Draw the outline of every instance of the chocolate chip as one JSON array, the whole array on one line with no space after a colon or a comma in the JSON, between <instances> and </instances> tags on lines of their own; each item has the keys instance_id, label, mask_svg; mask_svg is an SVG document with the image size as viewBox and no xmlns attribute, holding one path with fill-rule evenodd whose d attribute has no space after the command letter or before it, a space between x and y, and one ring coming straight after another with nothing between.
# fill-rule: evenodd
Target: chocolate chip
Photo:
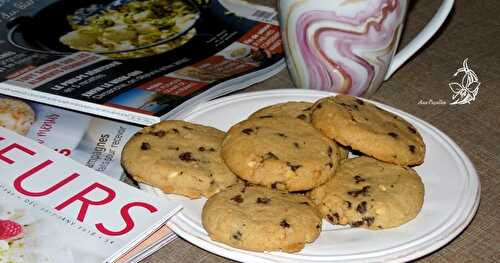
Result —
<instances>
[{"instance_id":1,"label":"chocolate chip","mask_svg":"<svg viewBox=\"0 0 500 263\"><path fill-rule=\"evenodd\" d=\"M154 132L150 132L151 135L156 136L161 138L161 137L165 136L166 132L162 130L161 130Z\"/></svg>"},{"instance_id":2,"label":"chocolate chip","mask_svg":"<svg viewBox=\"0 0 500 263\"><path fill-rule=\"evenodd\" d=\"M151 149L151 145L149 143L145 142L144 141L141 145L141 150L147 150Z\"/></svg>"},{"instance_id":3,"label":"chocolate chip","mask_svg":"<svg viewBox=\"0 0 500 263\"><path fill-rule=\"evenodd\" d=\"M358 183L366 181L365 179L358 175L357 175L353 177L355 181L356 184L360 184Z\"/></svg>"},{"instance_id":4,"label":"chocolate chip","mask_svg":"<svg viewBox=\"0 0 500 263\"><path fill-rule=\"evenodd\" d=\"M327 214L327 217L330 222L334 223L334 224L339 222L340 218L339 214L338 213L335 213L331 214Z\"/></svg>"},{"instance_id":5,"label":"chocolate chip","mask_svg":"<svg viewBox=\"0 0 500 263\"><path fill-rule=\"evenodd\" d=\"M262 119L269 118L273 118L273 116L271 115L267 115L263 116L258 117Z\"/></svg>"},{"instance_id":6,"label":"chocolate chip","mask_svg":"<svg viewBox=\"0 0 500 263\"><path fill-rule=\"evenodd\" d=\"M198 160L194 158L190 152L185 152L181 154L180 153L179 158L180 160L188 162L192 161L196 161Z\"/></svg>"},{"instance_id":7,"label":"chocolate chip","mask_svg":"<svg viewBox=\"0 0 500 263\"><path fill-rule=\"evenodd\" d=\"M166 149L172 150L176 150L177 151L181 148L177 147L169 147Z\"/></svg>"},{"instance_id":8,"label":"chocolate chip","mask_svg":"<svg viewBox=\"0 0 500 263\"><path fill-rule=\"evenodd\" d=\"M321 229L321 224L317 224L319 225L316 225L316 229Z\"/></svg>"},{"instance_id":9,"label":"chocolate chip","mask_svg":"<svg viewBox=\"0 0 500 263\"><path fill-rule=\"evenodd\" d=\"M287 219L283 219L280 223L280 226L284 228L289 228L290 226L290 224L285 220Z\"/></svg>"},{"instance_id":10,"label":"chocolate chip","mask_svg":"<svg viewBox=\"0 0 500 263\"><path fill-rule=\"evenodd\" d=\"M271 200L270 198L264 197L258 197L256 201L256 203L261 204L266 204L270 202Z\"/></svg>"},{"instance_id":11,"label":"chocolate chip","mask_svg":"<svg viewBox=\"0 0 500 263\"><path fill-rule=\"evenodd\" d=\"M356 197L361 194L361 195L366 196L367 196L368 192L369 186L367 186L363 187L363 188L359 190L355 190L347 192L347 194L352 196L355 197Z\"/></svg>"},{"instance_id":12,"label":"chocolate chip","mask_svg":"<svg viewBox=\"0 0 500 263\"><path fill-rule=\"evenodd\" d=\"M392 184L389 186L392 188L394 188L394 185Z\"/></svg>"},{"instance_id":13,"label":"chocolate chip","mask_svg":"<svg viewBox=\"0 0 500 263\"><path fill-rule=\"evenodd\" d=\"M353 227L359 227L365 223L362 221L354 221L356 222L352 222L349 224Z\"/></svg>"},{"instance_id":14,"label":"chocolate chip","mask_svg":"<svg viewBox=\"0 0 500 263\"><path fill-rule=\"evenodd\" d=\"M174 128L173 127L172 131L177 134L179 134L180 133L178 129Z\"/></svg>"},{"instance_id":15,"label":"chocolate chip","mask_svg":"<svg viewBox=\"0 0 500 263\"><path fill-rule=\"evenodd\" d=\"M193 130L193 128L187 126L183 126L181 127L187 130Z\"/></svg>"},{"instance_id":16,"label":"chocolate chip","mask_svg":"<svg viewBox=\"0 0 500 263\"><path fill-rule=\"evenodd\" d=\"M330 167L328 168L333 168L333 164L334 163L330 162L325 165Z\"/></svg>"},{"instance_id":17,"label":"chocolate chip","mask_svg":"<svg viewBox=\"0 0 500 263\"><path fill-rule=\"evenodd\" d=\"M360 99L356 98L356 100L355 100L358 104L363 105L364 105L364 101L363 101Z\"/></svg>"},{"instance_id":18,"label":"chocolate chip","mask_svg":"<svg viewBox=\"0 0 500 263\"><path fill-rule=\"evenodd\" d=\"M398 138L398 134L397 134L393 132L389 132L388 135L394 138Z\"/></svg>"},{"instance_id":19,"label":"chocolate chip","mask_svg":"<svg viewBox=\"0 0 500 263\"><path fill-rule=\"evenodd\" d=\"M417 132L418 131L414 128L410 126L408 126L408 129L411 133L416 134Z\"/></svg>"},{"instance_id":20,"label":"chocolate chip","mask_svg":"<svg viewBox=\"0 0 500 263\"><path fill-rule=\"evenodd\" d=\"M365 201L363 201L359 204L358 205L356 209L357 212L362 214L365 213L366 213L367 209L367 202Z\"/></svg>"},{"instance_id":21,"label":"chocolate chip","mask_svg":"<svg viewBox=\"0 0 500 263\"><path fill-rule=\"evenodd\" d=\"M252 132L253 134L253 129L249 128L246 128L241 131L242 132L245 134L250 135Z\"/></svg>"},{"instance_id":22,"label":"chocolate chip","mask_svg":"<svg viewBox=\"0 0 500 263\"><path fill-rule=\"evenodd\" d=\"M297 116L298 119L305 120L307 119L307 116L305 114L301 114Z\"/></svg>"},{"instance_id":23,"label":"chocolate chip","mask_svg":"<svg viewBox=\"0 0 500 263\"><path fill-rule=\"evenodd\" d=\"M276 155L271 152L269 152L267 153L263 156L264 161L265 160L279 160L279 159Z\"/></svg>"},{"instance_id":24,"label":"chocolate chip","mask_svg":"<svg viewBox=\"0 0 500 263\"><path fill-rule=\"evenodd\" d=\"M331 148L329 145L327 152L327 153L330 158L333 152L332 146Z\"/></svg>"},{"instance_id":25,"label":"chocolate chip","mask_svg":"<svg viewBox=\"0 0 500 263\"><path fill-rule=\"evenodd\" d=\"M198 151L203 152L205 151L205 148L202 146L201 145L198 149Z\"/></svg>"},{"instance_id":26,"label":"chocolate chip","mask_svg":"<svg viewBox=\"0 0 500 263\"><path fill-rule=\"evenodd\" d=\"M316 105L317 110L318 109L321 109L322 108L322 104L320 103Z\"/></svg>"},{"instance_id":27,"label":"chocolate chip","mask_svg":"<svg viewBox=\"0 0 500 263\"><path fill-rule=\"evenodd\" d=\"M329 221L334 222L334 219L332 215L328 214L325 216L327 217Z\"/></svg>"},{"instance_id":28,"label":"chocolate chip","mask_svg":"<svg viewBox=\"0 0 500 263\"><path fill-rule=\"evenodd\" d=\"M416 147L413 145L409 145L409 149L411 153L415 153Z\"/></svg>"},{"instance_id":29,"label":"chocolate chip","mask_svg":"<svg viewBox=\"0 0 500 263\"><path fill-rule=\"evenodd\" d=\"M299 143L295 142L293 144L296 148L300 148L300 147Z\"/></svg>"},{"instance_id":30,"label":"chocolate chip","mask_svg":"<svg viewBox=\"0 0 500 263\"><path fill-rule=\"evenodd\" d=\"M344 201L348 209L350 209L352 207L352 203L349 201Z\"/></svg>"},{"instance_id":31,"label":"chocolate chip","mask_svg":"<svg viewBox=\"0 0 500 263\"><path fill-rule=\"evenodd\" d=\"M285 163L291 168L291 170L295 172L295 171L301 167L303 166L301 165L294 165L289 162Z\"/></svg>"},{"instance_id":32,"label":"chocolate chip","mask_svg":"<svg viewBox=\"0 0 500 263\"><path fill-rule=\"evenodd\" d=\"M232 238L236 240L241 240L242 234L240 231L238 231L232 235Z\"/></svg>"},{"instance_id":33,"label":"chocolate chip","mask_svg":"<svg viewBox=\"0 0 500 263\"><path fill-rule=\"evenodd\" d=\"M278 188L277 187L277 182L275 182L271 184L271 188L274 189Z\"/></svg>"},{"instance_id":34,"label":"chocolate chip","mask_svg":"<svg viewBox=\"0 0 500 263\"><path fill-rule=\"evenodd\" d=\"M275 134L281 137L286 138L288 137L284 134L282 133L277 133Z\"/></svg>"},{"instance_id":35,"label":"chocolate chip","mask_svg":"<svg viewBox=\"0 0 500 263\"><path fill-rule=\"evenodd\" d=\"M309 202L302 202L299 204L310 206Z\"/></svg>"},{"instance_id":36,"label":"chocolate chip","mask_svg":"<svg viewBox=\"0 0 500 263\"><path fill-rule=\"evenodd\" d=\"M233 197L229 200L231 200L237 203L242 203L244 200L241 195L237 195Z\"/></svg>"},{"instance_id":37,"label":"chocolate chip","mask_svg":"<svg viewBox=\"0 0 500 263\"><path fill-rule=\"evenodd\" d=\"M374 217L364 217L362 218L364 222L365 222L367 226L370 226L374 223L375 219Z\"/></svg>"}]
</instances>

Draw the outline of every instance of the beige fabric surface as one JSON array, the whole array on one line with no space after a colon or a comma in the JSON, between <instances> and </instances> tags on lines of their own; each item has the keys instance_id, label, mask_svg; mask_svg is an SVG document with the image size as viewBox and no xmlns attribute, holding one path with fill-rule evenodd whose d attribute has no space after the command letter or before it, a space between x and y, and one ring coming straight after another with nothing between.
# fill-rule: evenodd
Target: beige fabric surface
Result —
<instances>
[{"instance_id":1,"label":"beige fabric surface","mask_svg":"<svg viewBox=\"0 0 500 263\"><path fill-rule=\"evenodd\" d=\"M482 189L480 207L471 224L456 238L444 247L433 253L418 260L418 262L500 262L500 53L500 0L456 0L452 15L444 26L430 42L387 81L383 85L371 98L411 113L419 117L440 129L454 140L465 152L475 165L480 178ZM453 78L452 74L460 67L464 58L469 58L469 65L477 74L481 83L477 99L469 105L418 105L419 100L442 99L451 102L451 94L448 84ZM149 257L143 262L233 262L190 245L182 239L178 239ZM426 23L438 7L441 1L431 0L412 0L401 45L407 43ZM286 71L282 72L268 80L250 87L244 91L262 90L274 88L287 88L293 86ZM273 5L273 0L252 0L256 2Z\"/></svg>"}]
</instances>

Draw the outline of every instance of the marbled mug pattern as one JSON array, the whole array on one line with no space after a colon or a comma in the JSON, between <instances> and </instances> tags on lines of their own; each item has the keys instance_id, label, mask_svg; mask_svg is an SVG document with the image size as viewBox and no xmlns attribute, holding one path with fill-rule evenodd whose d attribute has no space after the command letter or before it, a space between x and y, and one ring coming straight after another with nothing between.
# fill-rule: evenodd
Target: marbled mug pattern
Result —
<instances>
[{"instance_id":1,"label":"marbled mug pattern","mask_svg":"<svg viewBox=\"0 0 500 263\"><path fill-rule=\"evenodd\" d=\"M279 0L280 21L289 70L295 85L299 88L305 88L332 91L350 95L365 96L374 92L382 83L397 46L402 29L407 6L407 0Z\"/></svg>"}]
</instances>

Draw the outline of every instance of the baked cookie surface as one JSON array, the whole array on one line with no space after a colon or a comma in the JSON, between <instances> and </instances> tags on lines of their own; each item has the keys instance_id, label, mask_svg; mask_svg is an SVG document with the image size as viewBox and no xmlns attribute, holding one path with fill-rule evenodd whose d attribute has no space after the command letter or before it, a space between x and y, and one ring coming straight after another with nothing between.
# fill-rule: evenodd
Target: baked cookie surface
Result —
<instances>
[{"instance_id":1,"label":"baked cookie surface","mask_svg":"<svg viewBox=\"0 0 500 263\"><path fill-rule=\"evenodd\" d=\"M336 175L326 183L312 190L309 195L319 209L322 215L331 223L373 229L383 229L397 227L416 217L422 207L424 198L424 186L419 176L413 169L383 162L369 157L358 157L342 162Z\"/></svg>"},{"instance_id":2,"label":"baked cookie surface","mask_svg":"<svg viewBox=\"0 0 500 263\"><path fill-rule=\"evenodd\" d=\"M341 95L324 98L316 102L312 110L312 122L313 126L320 130L328 137L334 139L341 144L352 148L380 160L401 165L415 165L423 163L425 152L425 145L421 136L415 128L411 124L399 117L391 113L379 108L372 104L351 96Z\"/></svg>"},{"instance_id":3,"label":"baked cookie surface","mask_svg":"<svg viewBox=\"0 0 500 263\"><path fill-rule=\"evenodd\" d=\"M202 222L211 239L227 244L233 247L255 251L276 251L295 252L301 250L305 244L313 241L319 236L321 229L321 216L310 199L301 194L293 194L260 186L239 183L228 188L209 198L203 207Z\"/></svg>"},{"instance_id":4,"label":"baked cookie surface","mask_svg":"<svg viewBox=\"0 0 500 263\"><path fill-rule=\"evenodd\" d=\"M26 135L31 127L35 120L35 113L30 105L20 100L8 98L0 98L0 126L13 131L17 133L22 135Z\"/></svg>"},{"instance_id":5,"label":"baked cookie surface","mask_svg":"<svg viewBox=\"0 0 500 263\"><path fill-rule=\"evenodd\" d=\"M311 123L311 117L313 102L291 101L272 105L260 109L249 116L248 118L259 118L280 117L284 117L297 118L306 122ZM349 150L343 146L339 145L339 149L340 159L343 160L348 158Z\"/></svg>"},{"instance_id":6,"label":"baked cookie surface","mask_svg":"<svg viewBox=\"0 0 500 263\"><path fill-rule=\"evenodd\" d=\"M297 118L307 122L311 122L311 109L314 104L310 102L294 101L289 101L291 102L286 102L272 105L265 107L251 114L248 118L260 118L258 117L264 118L272 116L273 117L286 117Z\"/></svg>"},{"instance_id":7,"label":"baked cookie surface","mask_svg":"<svg viewBox=\"0 0 500 263\"><path fill-rule=\"evenodd\" d=\"M238 179L227 167L220 156L220 146L225 134L221 131L214 128L177 120L168 120L145 128L140 131L128 141L123 150L122 157L122 164L125 169L136 181L145 183L159 188L165 192L184 195L191 198L208 197L229 186L236 183Z\"/></svg>"},{"instance_id":8,"label":"baked cookie surface","mask_svg":"<svg viewBox=\"0 0 500 263\"><path fill-rule=\"evenodd\" d=\"M252 183L290 191L301 191L311 189L325 182L333 175L340 159L340 155L337 144L323 135L308 123L296 118L280 117L269 116L264 118L253 118L245 120L231 127L222 144L222 157L230 169L238 176Z\"/></svg>"}]
</instances>

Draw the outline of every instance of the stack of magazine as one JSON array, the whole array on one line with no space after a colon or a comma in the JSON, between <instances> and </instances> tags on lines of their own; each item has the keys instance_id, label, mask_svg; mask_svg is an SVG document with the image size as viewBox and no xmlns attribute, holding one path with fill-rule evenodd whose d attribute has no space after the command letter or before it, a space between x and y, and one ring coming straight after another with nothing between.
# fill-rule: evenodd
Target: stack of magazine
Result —
<instances>
[{"instance_id":1,"label":"stack of magazine","mask_svg":"<svg viewBox=\"0 0 500 263\"><path fill-rule=\"evenodd\" d=\"M86 262L80 255L89 254L88 262L104 261L111 262L138 261L174 239L175 235L163 223L180 208L174 204L159 208L156 216L143 220L154 223L152 228L139 223L134 235L117 236L103 230L115 214L119 215L108 229L127 229L135 218L147 217L140 210L154 211L144 203L119 197L130 193L155 205L161 203L120 182L128 180L120 166L121 151L128 139L142 127L175 117L202 102L233 92L270 77L282 70L285 65L276 12L271 8L233 0L133 0L91 1L49 0L45 1L0 1L0 126L25 136L21 137L0 128L0 171L8 171L11 176L0 179L0 194L3 200L0 204L0 262ZM65 230L72 242L88 244L88 250L109 246L101 251L72 251L76 248L60 242L49 248L42 246L44 232ZM51 169L61 177L55 181L37 179L33 176L43 168ZM95 216L115 196L116 204L124 205L105 209L104 220ZM63 224L63 228L32 234L45 226ZM84 182L70 186L80 178ZM98 175L108 175L101 182ZM43 227L27 227L34 224Z\"/></svg>"}]
</instances>

